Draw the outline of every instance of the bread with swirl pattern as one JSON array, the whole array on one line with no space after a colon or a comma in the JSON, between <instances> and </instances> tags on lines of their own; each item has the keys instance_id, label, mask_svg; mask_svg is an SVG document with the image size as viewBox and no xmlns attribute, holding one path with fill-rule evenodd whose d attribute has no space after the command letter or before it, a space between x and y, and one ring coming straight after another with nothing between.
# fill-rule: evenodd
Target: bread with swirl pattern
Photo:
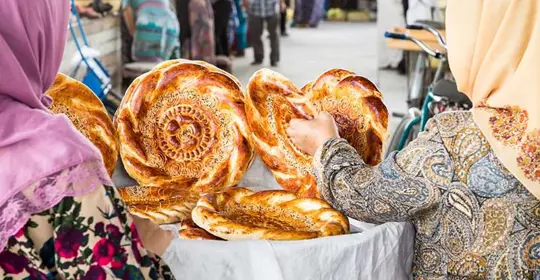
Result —
<instances>
[{"instance_id":1,"label":"bread with swirl pattern","mask_svg":"<svg viewBox=\"0 0 540 280\"><path fill-rule=\"evenodd\" d=\"M119 147L119 142L117 133L112 121L104 105L94 93L84 84L61 73L56 76L55 81L45 94L51 97L53 101L49 109L56 114L65 114L69 119L76 129L98 148L101 153L106 168L110 176L112 176L118 159Z\"/></svg>"},{"instance_id":2,"label":"bread with swirl pattern","mask_svg":"<svg viewBox=\"0 0 540 280\"><path fill-rule=\"evenodd\" d=\"M341 213L322 200L314 198L300 198L294 194L283 190L278 190L254 192L245 188L231 188L224 191L204 196L200 199L192 213L192 218L195 224L213 235L226 240L254 240L258 239L275 240L298 240L344 234L350 231L348 219Z\"/></svg>"},{"instance_id":3,"label":"bread with swirl pattern","mask_svg":"<svg viewBox=\"0 0 540 280\"><path fill-rule=\"evenodd\" d=\"M263 69L255 73L248 84L246 96L246 114L252 135L251 140L257 153L265 164L272 172L278 183L285 189L293 192L303 197L319 197L315 178L312 173L312 157L300 150L290 139L287 135L286 130L291 119L295 118L304 119L311 119L319 112L326 111L334 117L338 126L340 135L351 143L361 155L365 162L371 165L377 165L382 158L383 141L386 137L386 133L388 122L388 112L382 100L382 95L375 86L367 79L345 70L335 69L328 71L312 82L299 89L293 85L291 81L280 74L267 69Z\"/></svg>"},{"instance_id":4,"label":"bread with swirl pattern","mask_svg":"<svg viewBox=\"0 0 540 280\"><path fill-rule=\"evenodd\" d=\"M200 194L218 191L236 184L242 177L253 159L253 151L248 142L249 132L244 111L244 98L240 84L236 78L212 65L202 62L183 60L174 60L161 63L151 71L137 78L129 87L115 116L115 124L119 133L121 146L120 153L127 173L142 186L136 189L124 188L119 192L131 209L139 214L145 213L159 223L173 223L188 217Z\"/></svg>"}]
</instances>

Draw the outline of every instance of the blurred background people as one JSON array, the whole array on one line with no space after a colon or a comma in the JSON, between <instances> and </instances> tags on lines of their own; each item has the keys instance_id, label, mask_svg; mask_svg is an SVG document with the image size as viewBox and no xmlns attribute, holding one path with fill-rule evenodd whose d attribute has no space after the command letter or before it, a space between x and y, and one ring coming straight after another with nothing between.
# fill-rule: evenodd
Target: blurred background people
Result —
<instances>
[{"instance_id":1,"label":"blurred background people","mask_svg":"<svg viewBox=\"0 0 540 280\"><path fill-rule=\"evenodd\" d=\"M199 60L214 64L216 63L215 46L214 17L212 6L209 0L177 0L177 12L182 31L180 35L180 39L182 46L182 57L186 59Z\"/></svg>"},{"instance_id":2,"label":"blurred background people","mask_svg":"<svg viewBox=\"0 0 540 280\"><path fill-rule=\"evenodd\" d=\"M258 65L262 64L264 57L264 46L261 37L265 23L269 34L271 52L270 53L270 58L271 66L276 66L279 61L279 38L277 33L278 23L278 0L245 0L248 8L248 35L254 51L254 60L251 65Z\"/></svg>"},{"instance_id":3,"label":"blurred background people","mask_svg":"<svg viewBox=\"0 0 540 280\"><path fill-rule=\"evenodd\" d=\"M125 56L126 62L137 61L147 61L158 62L179 57L179 37L180 29L177 17L172 10L168 0L123 0L122 5L122 9L123 21L127 30L127 34L124 34L124 45L126 54Z\"/></svg>"},{"instance_id":4,"label":"blurred background people","mask_svg":"<svg viewBox=\"0 0 540 280\"><path fill-rule=\"evenodd\" d=\"M294 17L293 27L309 27L316 28L323 17L325 12L325 0L295 0Z\"/></svg>"},{"instance_id":5,"label":"blurred background people","mask_svg":"<svg viewBox=\"0 0 540 280\"><path fill-rule=\"evenodd\" d=\"M216 55L229 56L229 22L232 12L232 5L231 0L211 0L214 13L214 23L215 45L216 45L215 49Z\"/></svg>"},{"instance_id":6,"label":"blurred background people","mask_svg":"<svg viewBox=\"0 0 540 280\"><path fill-rule=\"evenodd\" d=\"M228 34L227 32L228 40L228 46L230 55L228 56L232 57L233 53L233 48L235 44L236 32L237 29L239 25L239 19L237 9L233 2L231 1L231 3L232 11L229 17L228 26Z\"/></svg>"},{"instance_id":7,"label":"blurred background people","mask_svg":"<svg viewBox=\"0 0 540 280\"><path fill-rule=\"evenodd\" d=\"M219 49L220 55L218 55L216 38L214 15L214 9L210 0L176 0L177 13L182 31L180 35L180 41L182 45L182 58L196 60L204 61L214 65L226 71L231 72L232 68L232 62L228 56L221 54L224 49ZM229 48L227 39L228 17L226 17L225 25L225 52L228 53Z\"/></svg>"},{"instance_id":8,"label":"blurred background people","mask_svg":"<svg viewBox=\"0 0 540 280\"><path fill-rule=\"evenodd\" d=\"M290 0L281 0L280 5L280 34L281 36L286 37L288 36L287 29L287 10L290 6Z\"/></svg>"},{"instance_id":9,"label":"blurred background people","mask_svg":"<svg viewBox=\"0 0 540 280\"><path fill-rule=\"evenodd\" d=\"M109 3L104 3L103 0L93 0L91 4L88 6L90 7L97 12L103 15L109 12L113 9L113 5L112 5Z\"/></svg>"},{"instance_id":10,"label":"blurred background people","mask_svg":"<svg viewBox=\"0 0 540 280\"><path fill-rule=\"evenodd\" d=\"M247 16L244 8L242 4L241 0L234 0L234 6L236 9L238 24L235 31L235 40L233 44L233 47L236 57L243 57L245 54L245 50L248 46L247 35Z\"/></svg>"},{"instance_id":11,"label":"blurred background people","mask_svg":"<svg viewBox=\"0 0 540 280\"><path fill-rule=\"evenodd\" d=\"M407 14L409 6L409 0L402 0L403 14L405 21L408 22L407 19Z\"/></svg>"},{"instance_id":12,"label":"blurred background people","mask_svg":"<svg viewBox=\"0 0 540 280\"><path fill-rule=\"evenodd\" d=\"M395 69L403 62L404 55L402 50L394 49L389 48L386 43L386 39L382 35L386 31L398 26L404 26L405 24L404 6L402 0L377 0L377 32L382 36L377 36L378 64L379 69Z\"/></svg>"},{"instance_id":13,"label":"blurred background people","mask_svg":"<svg viewBox=\"0 0 540 280\"><path fill-rule=\"evenodd\" d=\"M418 21L434 21L439 22L444 25L444 10L440 8L446 6L446 0L407 0L406 22L412 24Z\"/></svg>"}]
</instances>

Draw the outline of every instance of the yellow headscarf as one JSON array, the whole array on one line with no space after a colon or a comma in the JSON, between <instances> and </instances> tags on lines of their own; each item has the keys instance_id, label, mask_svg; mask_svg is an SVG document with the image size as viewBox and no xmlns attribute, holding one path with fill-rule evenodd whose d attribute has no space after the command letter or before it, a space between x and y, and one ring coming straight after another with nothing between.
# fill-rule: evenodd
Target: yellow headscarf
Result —
<instances>
[{"instance_id":1,"label":"yellow headscarf","mask_svg":"<svg viewBox=\"0 0 540 280\"><path fill-rule=\"evenodd\" d=\"M540 199L540 0L448 0L446 19L449 61L459 89L470 97L474 105L473 118L484 134L498 157L502 162L534 196Z\"/></svg>"}]
</instances>

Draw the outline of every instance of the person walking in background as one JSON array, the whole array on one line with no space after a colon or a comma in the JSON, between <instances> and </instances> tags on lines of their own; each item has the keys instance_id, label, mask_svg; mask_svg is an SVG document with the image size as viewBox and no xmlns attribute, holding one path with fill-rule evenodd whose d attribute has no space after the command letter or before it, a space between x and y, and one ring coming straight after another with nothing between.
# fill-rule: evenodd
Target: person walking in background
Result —
<instances>
[{"instance_id":1,"label":"person walking in background","mask_svg":"<svg viewBox=\"0 0 540 280\"><path fill-rule=\"evenodd\" d=\"M409 7L409 0L402 0L403 14L405 20L407 23L407 14Z\"/></svg>"},{"instance_id":2,"label":"person walking in background","mask_svg":"<svg viewBox=\"0 0 540 280\"><path fill-rule=\"evenodd\" d=\"M243 57L245 54L245 50L248 46L247 37L247 17L243 6L242 5L241 0L234 0L234 5L236 9L238 21L238 25L235 31L235 40L234 44L235 56L239 57Z\"/></svg>"},{"instance_id":3,"label":"person walking in background","mask_svg":"<svg viewBox=\"0 0 540 280\"><path fill-rule=\"evenodd\" d=\"M176 0L178 18L180 23L180 27L182 31L180 34L180 40L182 47L182 57L187 59L204 61L215 65L216 61L215 43L214 36L214 15L210 0Z\"/></svg>"},{"instance_id":4,"label":"person walking in background","mask_svg":"<svg viewBox=\"0 0 540 280\"><path fill-rule=\"evenodd\" d=\"M380 36L377 36L378 64L379 69L396 69L404 57L403 51L401 50L389 48L383 35L387 31L397 26L405 26L405 19L402 1L390 0L377 0L377 33Z\"/></svg>"},{"instance_id":5,"label":"person walking in background","mask_svg":"<svg viewBox=\"0 0 540 280\"><path fill-rule=\"evenodd\" d=\"M147 61L158 62L174 58L178 58L180 28L178 20L171 8L168 0L122 0L122 9L123 19L128 32L124 38L125 49L130 48L129 57L125 57L127 61Z\"/></svg>"},{"instance_id":6,"label":"person walking in background","mask_svg":"<svg viewBox=\"0 0 540 280\"><path fill-rule=\"evenodd\" d=\"M294 22L293 27L309 27L313 28L317 27L325 12L325 0L295 0L294 17Z\"/></svg>"},{"instance_id":7,"label":"person walking in background","mask_svg":"<svg viewBox=\"0 0 540 280\"><path fill-rule=\"evenodd\" d=\"M232 11L232 12L229 18L228 27L228 41L229 49L232 51L235 44L236 30L238 29L239 23L239 19L237 10L235 5L231 1Z\"/></svg>"},{"instance_id":8,"label":"person walking in background","mask_svg":"<svg viewBox=\"0 0 540 280\"><path fill-rule=\"evenodd\" d=\"M180 35L180 39L182 46L182 58L196 60L204 61L214 65L226 71L230 72L232 65L232 61L226 56L222 55L216 56L216 48L214 26L214 12L210 0L176 0L177 12L182 31ZM227 20L225 27L227 27Z\"/></svg>"},{"instance_id":9,"label":"person walking in background","mask_svg":"<svg viewBox=\"0 0 540 280\"><path fill-rule=\"evenodd\" d=\"M251 65L258 65L262 64L264 57L264 46L261 37L263 32L264 24L266 23L270 39L271 52L270 55L271 66L275 67L279 61L279 38L277 34L278 22L278 0L243 0L247 2L248 12L248 27L249 25L248 33L254 52L254 60Z\"/></svg>"},{"instance_id":10,"label":"person walking in background","mask_svg":"<svg viewBox=\"0 0 540 280\"><path fill-rule=\"evenodd\" d=\"M284 37L287 37L288 35L286 28L287 22L287 9L290 5L290 0L281 0L280 5L280 13L281 11L280 18L280 35Z\"/></svg>"},{"instance_id":11,"label":"person walking in background","mask_svg":"<svg viewBox=\"0 0 540 280\"><path fill-rule=\"evenodd\" d=\"M229 56L229 21L231 16L232 10L232 5L231 0L211 0L214 13L214 23L215 45L215 51L217 55Z\"/></svg>"}]
</instances>

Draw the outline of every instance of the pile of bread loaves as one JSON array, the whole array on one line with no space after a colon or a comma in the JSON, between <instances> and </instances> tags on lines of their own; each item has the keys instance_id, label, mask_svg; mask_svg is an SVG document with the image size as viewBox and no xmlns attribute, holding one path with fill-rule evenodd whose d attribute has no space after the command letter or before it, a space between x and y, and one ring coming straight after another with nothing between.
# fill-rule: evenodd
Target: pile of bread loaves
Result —
<instances>
[{"instance_id":1,"label":"pile of bread loaves","mask_svg":"<svg viewBox=\"0 0 540 280\"><path fill-rule=\"evenodd\" d=\"M340 135L356 148L367 164L376 165L381 161L383 140L386 135L388 116L381 94L369 80L346 70L334 69L326 72L314 81L299 89L283 76L270 70L260 70L254 74L244 92L239 81L232 75L204 62L181 60L172 60L160 64L151 71L137 78L128 89L112 122L100 101L82 84L60 73L48 93L53 99L52 112L66 114L75 126L101 151L108 170L112 173L119 154L128 173L140 185L117 189L133 215L149 218L159 224L181 223L181 237L188 239L212 239L235 240L257 239L280 240L298 240L349 233L348 219L321 199L312 170L312 158L293 144L285 132L290 120L294 118L310 119L319 112L326 111L333 115L339 128ZM259 156L284 190L254 192L237 185L249 167L255 154Z\"/></svg>"}]
</instances>

